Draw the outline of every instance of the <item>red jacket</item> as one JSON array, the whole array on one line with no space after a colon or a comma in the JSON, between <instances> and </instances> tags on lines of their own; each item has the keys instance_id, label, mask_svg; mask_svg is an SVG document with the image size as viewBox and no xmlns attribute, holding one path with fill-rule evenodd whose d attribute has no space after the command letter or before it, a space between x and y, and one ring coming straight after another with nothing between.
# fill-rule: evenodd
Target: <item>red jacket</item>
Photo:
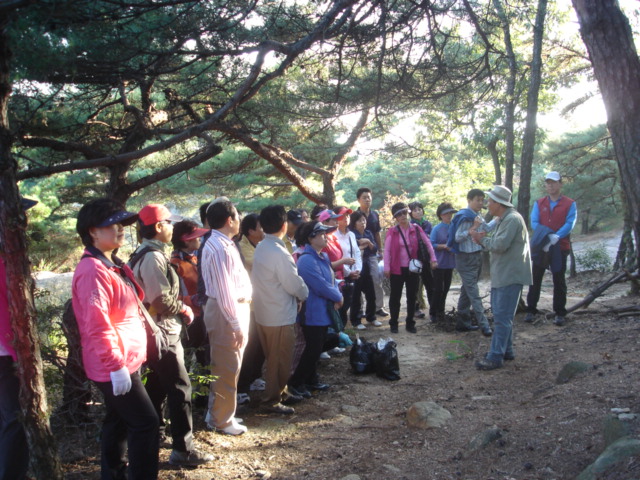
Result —
<instances>
[{"instance_id":1,"label":"red jacket","mask_svg":"<svg viewBox=\"0 0 640 480\"><path fill-rule=\"evenodd\" d=\"M84 367L88 378L98 382L110 382L110 373L126 366L130 373L137 371L146 359L146 349L147 341L143 318L134 291L119 274L116 266L108 268L102 261L94 257L86 257L80 261L75 271L72 284L72 301L81 339ZM128 277L133 281L133 275L128 266L124 265L129 273ZM137 287L141 301L143 296L141 288ZM87 250L83 253L89 255Z\"/></svg>"},{"instance_id":2,"label":"red jacket","mask_svg":"<svg viewBox=\"0 0 640 480\"><path fill-rule=\"evenodd\" d=\"M539 223L550 228L556 233L565 223L571 206L574 202L574 200L563 195L559 198L555 207L551 211L550 204L550 199L548 195L537 200L539 213ZM560 239L559 244L561 250L566 251L570 251L570 235Z\"/></svg>"}]
</instances>

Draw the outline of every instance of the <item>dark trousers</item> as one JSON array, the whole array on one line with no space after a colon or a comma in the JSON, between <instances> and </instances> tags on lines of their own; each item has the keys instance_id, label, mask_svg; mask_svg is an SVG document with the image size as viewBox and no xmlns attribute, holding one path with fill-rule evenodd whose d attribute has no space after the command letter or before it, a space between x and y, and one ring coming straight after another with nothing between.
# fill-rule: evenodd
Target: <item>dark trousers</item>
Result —
<instances>
[{"instance_id":1,"label":"dark trousers","mask_svg":"<svg viewBox=\"0 0 640 480\"><path fill-rule=\"evenodd\" d=\"M406 327L410 327L415 326L414 316L415 312L417 291L420 275L410 272L408 267L401 267L401 274L391 274L390 279L390 295L389 304L391 317L389 323L391 327L397 327L400 308L401 299L403 288L406 284L406 300L407 308Z\"/></svg>"},{"instance_id":2,"label":"dark trousers","mask_svg":"<svg viewBox=\"0 0 640 480\"><path fill-rule=\"evenodd\" d=\"M20 420L19 387L19 380L16 374L13 360L11 356L0 356L0 480L21 480L25 478L27 472L29 460L29 450L23 425Z\"/></svg>"},{"instance_id":3,"label":"dark trousers","mask_svg":"<svg viewBox=\"0 0 640 480\"><path fill-rule=\"evenodd\" d=\"M430 314L434 315L445 314L446 300L452 280L453 269L442 269L438 268L433 271L433 298L430 304L431 305Z\"/></svg>"},{"instance_id":4,"label":"dark trousers","mask_svg":"<svg viewBox=\"0 0 640 480\"><path fill-rule=\"evenodd\" d=\"M317 372L317 363L322 352L325 340L327 334L328 326L302 326L302 329L306 344L298 365L288 384L294 387L299 387L305 384L312 384L317 383L318 379Z\"/></svg>"},{"instance_id":5,"label":"dark trousers","mask_svg":"<svg viewBox=\"0 0 640 480\"><path fill-rule=\"evenodd\" d=\"M343 330L347 324L348 320L348 313L352 305L352 299L354 292L355 283L352 281L348 282L344 281L346 282L342 285L343 303L338 312L340 316L342 323Z\"/></svg>"},{"instance_id":6,"label":"dark trousers","mask_svg":"<svg viewBox=\"0 0 640 480\"><path fill-rule=\"evenodd\" d=\"M203 315L199 315L194 320L186 329L186 333L182 339L183 348L191 348L195 349L195 354L196 360L202 367L206 367L208 370L211 363L209 341L203 319Z\"/></svg>"},{"instance_id":7,"label":"dark trousers","mask_svg":"<svg viewBox=\"0 0 640 480\"><path fill-rule=\"evenodd\" d=\"M249 393L251 383L262 376L262 368L265 361L265 354L260 339L255 319L255 315L251 311L250 316L249 333L248 342L244 352L237 388L237 393Z\"/></svg>"},{"instance_id":8,"label":"dark trousers","mask_svg":"<svg viewBox=\"0 0 640 480\"><path fill-rule=\"evenodd\" d=\"M360 278L354 283L354 288L351 301L350 320L352 325L356 326L360 324L361 320L359 317L359 313L362 306L362 293L364 293L366 301L366 319L368 322L372 322L376 320L376 303L375 289L373 279L368 270L363 268Z\"/></svg>"},{"instance_id":9,"label":"dark trousers","mask_svg":"<svg viewBox=\"0 0 640 480\"><path fill-rule=\"evenodd\" d=\"M563 316L567 315L566 306L567 287L565 279L567 259L569 252L562 251L562 267L560 271L552 274L553 282L553 309L556 315ZM532 313L537 313L537 306L541 292L541 286L544 275L546 269L536 264L532 264L533 283L529 288L527 299L527 307L526 311Z\"/></svg>"},{"instance_id":10,"label":"dark trousers","mask_svg":"<svg viewBox=\"0 0 640 480\"><path fill-rule=\"evenodd\" d=\"M171 422L172 448L178 451L187 452L193 449L191 389L191 385L184 361L184 351L180 339L171 339L170 350L156 363L152 365L147 377L146 389L159 417L161 430L164 425L162 410L163 404L166 398Z\"/></svg>"},{"instance_id":11,"label":"dark trousers","mask_svg":"<svg viewBox=\"0 0 640 480\"><path fill-rule=\"evenodd\" d=\"M158 475L159 432L158 428L159 422L158 416L141 380L139 373L131 374L132 388L126 395L114 396L112 382L94 382L103 395L106 407L106 411L101 434L101 480L145 480L156 479ZM128 478L127 475L127 449L128 453Z\"/></svg>"}]
</instances>

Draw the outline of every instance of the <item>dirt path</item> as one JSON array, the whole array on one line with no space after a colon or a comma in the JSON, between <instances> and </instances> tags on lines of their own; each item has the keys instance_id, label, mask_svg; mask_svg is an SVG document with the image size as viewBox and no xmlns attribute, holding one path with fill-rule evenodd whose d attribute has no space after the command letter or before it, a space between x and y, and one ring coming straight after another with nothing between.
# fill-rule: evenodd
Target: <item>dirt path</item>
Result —
<instances>
[{"instance_id":1,"label":"dirt path","mask_svg":"<svg viewBox=\"0 0 640 480\"><path fill-rule=\"evenodd\" d=\"M401 330L394 338L398 344L402 379L393 383L370 375L358 376L350 372L347 353L322 362L320 369L323 380L332 384L332 388L297 406L295 415L285 417L265 414L259 409L258 398L254 393L251 406L238 412L250 430L242 437L227 437L204 430L201 409L194 414L197 441L217 455L213 465L192 470L178 470L167 464L169 449L161 449L161 479L188 479L199 480L271 478L284 480L305 479L339 479L354 473L361 479L539 479L572 478L597 458L603 447L601 423L612 407L627 407L639 413L638 389L640 378L638 351L638 317L616 318L610 314L571 315L566 327L558 328L546 320L533 325L523 323L521 313L516 320L515 360L496 372L477 372L472 362L486 351L490 342L477 332L448 333L423 320L418 323L418 333L413 335ZM97 425L69 430L65 459L70 479L98 479ZM426 430L413 429L406 426L406 411L414 402L432 400L451 412L452 418L443 428ZM611 305L638 303L638 299L622 298L627 286L616 286L590 309L604 312ZM566 363L577 360L594 366L567 384L555 384L557 374ZM469 441L495 424L503 435L483 449L471 451ZM569 281L571 298L579 299L601 280L590 275ZM370 341L390 335L386 321L383 327L366 330L363 336ZM542 309L550 305L550 298L542 297ZM450 304L456 302L458 293L451 292Z\"/></svg>"}]
</instances>

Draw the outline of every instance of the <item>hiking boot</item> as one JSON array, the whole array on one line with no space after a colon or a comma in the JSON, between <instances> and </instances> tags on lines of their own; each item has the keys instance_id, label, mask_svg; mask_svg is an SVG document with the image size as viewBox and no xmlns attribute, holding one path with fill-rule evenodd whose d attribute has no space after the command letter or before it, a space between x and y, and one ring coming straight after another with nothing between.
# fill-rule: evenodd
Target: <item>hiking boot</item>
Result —
<instances>
[{"instance_id":1,"label":"hiking boot","mask_svg":"<svg viewBox=\"0 0 640 480\"><path fill-rule=\"evenodd\" d=\"M483 327L481 331L483 336L487 337L491 337L493 333L492 329L488 326L484 327Z\"/></svg>"},{"instance_id":2,"label":"hiking boot","mask_svg":"<svg viewBox=\"0 0 640 480\"><path fill-rule=\"evenodd\" d=\"M415 326L406 326L406 331L410 333L417 333L417 330Z\"/></svg>"},{"instance_id":3,"label":"hiking boot","mask_svg":"<svg viewBox=\"0 0 640 480\"><path fill-rule=\"evenodd\" d=\"M242 405L250 403L251 400L249 395L246 393L237 393L237 405Z\"/></svg>"},{"instance_id":4,"label":"hiking boot","mask_svg":"<svg viewBox=\"0 0 640 480\"><path fill-rule=\"evenodd\" d=\"M535 314L531 312L527 312L527 313L524 320L527 323L533 323L535 319Z\"/></svg>"},{"instance_id":5,"label":"hiking boot","mask_svg":"<svg viewBox=\"0 0 640 480\"><path fill-rule=\"evenodd\" d=\"M554 320L554 324L557 326L564 326L566 322L565 318L564 316L556 315Z\"/></svg>"},{"instance_id":6,"label":"hiking boot","mask_svg":"<svg viewBox=\"0 0 640 480\"><path fill-rule=\"evenodd\" d=\"M389 314L384 308L380 308L376 313L379 316L385 317L390 315Z\"/></svg>"},{"instance_id":7,"label":"hiking boot","mask_svg":"<svg viewBox=\"0 0 640 480\"><path fill-rule=\"evenodd\" d=\"M504 360L507 361L511 361L515 360L515 355L511 352L509 353L505 353L503 357Z\"/></svg>"},{"instance_id":8,"label":"hiking boot","mask_svg":"<svg viewBox=\"0 0 640 480\"><path fill-rule=\"evenodd\" d=\"M488 359L484 358L484 359L477 361L476 361L475 365L478 370L488 371L501 368L504 366L501 363L488 360Z\"/></svg>"},{"instance_id":9,"label":"hiking boot","mask_svg":"<svg viewBox=\"0 0 640 480\"><path fill-rule=\"evenodd\" d=\"M284 405L293 405L302 402L305 398L300 395L294 395L290 393L284 395L282 401L281 399L281 403Z\"/></svg>"},{"instance_id":10,"label":"hiking boot","mask_svg":"<svg viewBox=\"0 0 640 480\"><path fill-rule=\"evenodd\" d=\"M288 389L290 394L297 396L299 396L305 398L312 398L312 395L310 391L303 386L294 387L289 385Z\"/></svg>"},{"instance_id":11,"label":"hiking boot","mask_svg":"<svg viewBox=\"0 0 640 480\"><path fill-rule=\"evenodd\" d=\"M268 412L289 415L294 414L295 412L294 408L284 405L281 403L276 403L278 404L268 406L266 409Z\"/></svg>"},{"instance_id":12,"label":"hiking boot","mask_svg":"<svg viewBox=\"0 0 640 480\"><path fill-rule=\"evenodd\" d=\"M175 450L173 450L170 456L169 461L170 465L179 466L194 467L214 461L214 456L195 448L189 452L182 452Z\"/></svg>"}]
</instances>

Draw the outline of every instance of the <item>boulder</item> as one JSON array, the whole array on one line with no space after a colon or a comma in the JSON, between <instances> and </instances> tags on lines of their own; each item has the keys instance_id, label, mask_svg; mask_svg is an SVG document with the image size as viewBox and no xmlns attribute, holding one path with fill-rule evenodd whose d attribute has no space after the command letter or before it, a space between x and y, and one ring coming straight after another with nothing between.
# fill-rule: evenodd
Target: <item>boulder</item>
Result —
<instances>
[{"instance_id":1,"label":"boulder","mask_svg":"<svg viewBox=\"0 0 640 480\"><path fill-rule=\"evenodd\" d=\"M414 403L407 411L407 422L410 427L421 428L425 429L430 428L438 428L442 426L453 417L450 412L434 402L428 401Z\"/></svg>"},{"instance_id":2,"label":"boulder","mask_svg":"<svg viewBox=\"0 0 640 480\"><path fill-rule=\"evenodd\" d=\"M582 472L578 475L577 480L595 480L602 477L606 473L610 473L627 461L631 457L640 456L640 440L628 437L622 437L607 447L603 453L597 458L595 462L590 465ZM624 478L625 472L620 472L621 476L616 476L616 478Z\"/></svg>"},{"instance_id":3,"label":"boulder","mask_svg":"<svg viewBox=\"0 0 640 480\"><path fill-rule=\"evenodd\" d=\"M593 367L591 365L583 362L577 361L572 361L565 365L561 370L558 375L556 379L556 384L561 384L566 383L577 375L586 371Z\"/></svg>"}]
</instances>

